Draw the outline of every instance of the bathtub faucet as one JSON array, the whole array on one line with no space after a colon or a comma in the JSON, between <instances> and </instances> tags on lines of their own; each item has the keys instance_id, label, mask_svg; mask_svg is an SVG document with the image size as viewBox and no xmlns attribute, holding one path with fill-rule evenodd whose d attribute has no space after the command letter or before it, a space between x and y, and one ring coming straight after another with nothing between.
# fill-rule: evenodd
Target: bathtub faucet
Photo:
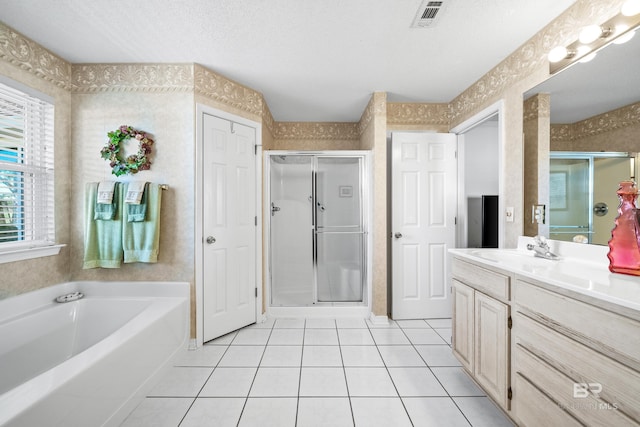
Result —
<instances>
[{"instance_id":1,"label":"bathtub faucet","mask_svg":"<svg viewBox=\"0 0 640 427\"><path fill-rule=\"evenodd\" d=\"M59 296L55 299L55 302L60 303L65 303L75 301L80 299L84 297L84 294L78 291L79 292L75 292Z\"/></svg>"},{"instance_id":2,"label":"bathtub faucet","mask_svg":"<svg viewBox=\"0 0 640 427\"><path fill-rule=\"evenodd\" d=\"M543 236L535 236L534 241L535 244L527 244L527 249L534 251L535 256L540 257L551 260L557 260L560 258L556 254L552 253L545 237Z\"/></svg>"}]
</instances>

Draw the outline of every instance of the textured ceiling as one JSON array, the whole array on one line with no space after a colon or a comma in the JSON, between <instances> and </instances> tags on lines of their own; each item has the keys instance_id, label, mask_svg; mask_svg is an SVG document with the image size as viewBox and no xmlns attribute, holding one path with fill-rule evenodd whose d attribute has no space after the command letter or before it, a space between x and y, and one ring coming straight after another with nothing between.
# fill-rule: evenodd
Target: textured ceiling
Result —
<instances>
[{"instance_id":1,"label":"textured ceiling","mask_svg":"<svg viewBox=\"0 0 640 427\"><path fill-rule=\"evenodd\" d=\"M410 25L422 0L108 0L0 0L0 20L70 62L77 63L194 62L263 93L275 119L279 121L357 121L373 91L385 91L392 102L449 102L572 4L575 0L447 0L434 28L412 29Z\"/></svg>"}]
</instances>

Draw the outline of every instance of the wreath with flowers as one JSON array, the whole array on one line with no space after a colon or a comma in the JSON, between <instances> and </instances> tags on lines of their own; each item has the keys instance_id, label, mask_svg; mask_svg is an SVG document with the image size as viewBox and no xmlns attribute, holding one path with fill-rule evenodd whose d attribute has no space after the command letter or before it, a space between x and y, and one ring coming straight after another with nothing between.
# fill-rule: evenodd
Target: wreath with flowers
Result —
<instances>
[{"instance_id":1,"label":"wreath with flowers","mask_svg":"<svg viewBox=\"0 0 640 427\"><path fill-rule=\"evenodd\" d=\"M109 142L102 148L101 153L102 158L109 161L112 169L112 174L119 176L125 174L134 174L140 171L150 169L151 163L149 157L152 151L151 147L155 141L146 133L135 129L130 126L123 125L114 131L108 132ZM121 144L132 137L139 142L138 152L123 158L121 154Z\"/></svg>"}]
</instances>

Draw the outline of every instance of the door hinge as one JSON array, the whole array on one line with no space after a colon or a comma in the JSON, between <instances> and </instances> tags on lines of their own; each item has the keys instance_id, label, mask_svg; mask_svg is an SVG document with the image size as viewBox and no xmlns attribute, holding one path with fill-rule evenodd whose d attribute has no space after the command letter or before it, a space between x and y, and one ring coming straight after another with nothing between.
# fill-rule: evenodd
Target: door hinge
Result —
<instances>
[{"instance_id":1,"label":"door hinge","mask_svg":"<svg viewBox=\"0 0 640 427\"><path fill-rule=\"evenodd\" d=\"M255 291L255 296L257 299L258 295L258 289L256 286Z\"/></svg>"},{"instance_id":2,"label":"door hinge","mask_svg":"<svg viewBox=\"0 0 640 427\"><path fill-rule=\"evenodd\" d=\"M510 386L508 389L507 396L508 400L512 400L513 394L512 389Z\"/></svg>"},{"instance_id":3,"label":"door hinge","mask_svg":"<svg viewBox=\"0 0 640 427\"><path fill-rule=\"evenodd\" d=\"M457 217L454 217L454 225L457 225Z\"/></svg>"},{"instance_id":4,"label":"door hinge","mask_svg":"<svg viewBox=\"0 0 640 427\"><path fill-rule=\"evenodd\" d=\"M257 220L257 216L254 217L255 221L254 220L255 223L256 228L258 224Z\"/></svg>"},{"instance_id":5,"label":"door hinge","mask_svg":"<svg viewBox=\"0 0 640 427\"><path fill-rule=\"evenodd\" d=\"M508 321L507 323L508 329L512 329L512 323L513 325L512 318L511 316L508 317Z\"/></svg>"},{"instance_id":6,"label":"door hinge","mask_svg":"<svg viewBox=\"0 0 640 427\"><path fill-rule=\"evenodd\" d=\"M257 145L258 144L254 145L254 155L257 155Z\"/></svg>"}]
</instances>

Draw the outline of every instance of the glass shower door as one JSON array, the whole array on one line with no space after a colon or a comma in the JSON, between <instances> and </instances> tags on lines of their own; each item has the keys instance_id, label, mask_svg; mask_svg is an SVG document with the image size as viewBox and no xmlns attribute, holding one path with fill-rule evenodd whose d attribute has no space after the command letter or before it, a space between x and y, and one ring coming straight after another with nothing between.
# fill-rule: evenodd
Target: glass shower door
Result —
<instances>
[{"instance_id":1,"label":"glass shower door","mask_svg":"<svg viewBox=\"0 0 640 427\"><path fill-rule=\"evenodd\" d=\"M577 235L584 235L591 241L591 187L591 161L587 158L551 158L550 163L550 187L549 191L550 201L549 206L550 210L549 215L550 232L549 237L556 240L571 241Z\"/></svg>"},{"instance_id":2,"label":"glass shower door","mask_svg":"<svg viewBox=\"0 0 640 427\"><path fill-rule=\"evenodd\" d=\"M313 239L312 220L312 157L298 155L270 156L270 181L271 219L270 225L271 305L276 306L302 306L314 304L314 270L312 252Z\"/></svg>"},{"instance_id":3,"label":"glass shower door","mask_svg":"<svg viewBox=\"0 0 640 427\"><path fill-rule=\"evenodd\" d=\"M316 302L363 302L365 246L365 238L362 201L362 177L363 159L359 157L317 157L316 161L314 210L316 287Z\"/></svg>"}]
</instances>

